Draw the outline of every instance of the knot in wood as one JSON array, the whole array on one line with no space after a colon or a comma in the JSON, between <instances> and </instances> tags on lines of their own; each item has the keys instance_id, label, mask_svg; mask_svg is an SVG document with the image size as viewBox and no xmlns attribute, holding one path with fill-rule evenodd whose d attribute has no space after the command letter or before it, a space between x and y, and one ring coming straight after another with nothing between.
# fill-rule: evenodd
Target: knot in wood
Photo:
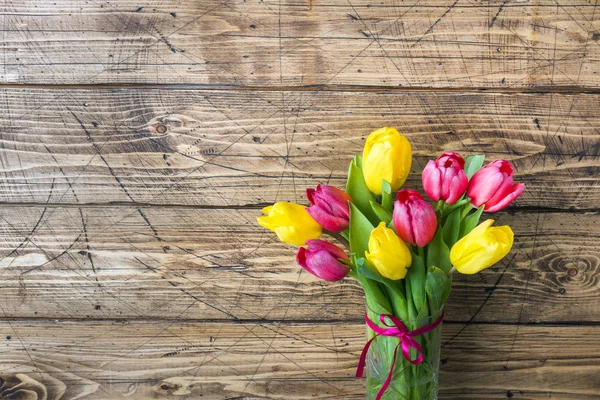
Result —
<instances>
[{"instance_id":1,"label":"knot in wood","mask_svg":"<svg viewBox=\"0 0 600 400\"><path fill-rule=\"evenodd\" d=\"M167 132L167 128L166 125L162 124L156 124L154 127L157 133L161 134L165 134Z\"/></svg>"}]
</instances>

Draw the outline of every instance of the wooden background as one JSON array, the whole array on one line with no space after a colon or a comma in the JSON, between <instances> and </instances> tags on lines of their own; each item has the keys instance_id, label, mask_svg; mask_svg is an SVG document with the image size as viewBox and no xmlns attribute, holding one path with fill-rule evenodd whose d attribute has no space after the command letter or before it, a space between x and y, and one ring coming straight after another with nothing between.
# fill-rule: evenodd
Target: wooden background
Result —
<instances>
[{"instance_id":1,"label":"wooden background","mask_svg":"<svg viewBox=\"0 0 600 400\"><path fill-rule=\"evenodd\" d=\"M364 339L362 291L350 280L331 285L317 280L294 264L293 249L256 225L255 219L264 204L284 200L305 202L304 189L322 182L343 187L348 163L370 131L385 125L398 127L413 143L416 158L408 185L417 185L425 161L446 149L510 159L528 188L518 201L496 217L499 223L512 225L516 235L514 250L501 264L478 275L457 277L445 320L440 397L444 399L600 399L600 14L598 0L4 0L1 6L0 79L0 399L363 399L364 381L352 378Z\"/></svg>"}]
</instances>

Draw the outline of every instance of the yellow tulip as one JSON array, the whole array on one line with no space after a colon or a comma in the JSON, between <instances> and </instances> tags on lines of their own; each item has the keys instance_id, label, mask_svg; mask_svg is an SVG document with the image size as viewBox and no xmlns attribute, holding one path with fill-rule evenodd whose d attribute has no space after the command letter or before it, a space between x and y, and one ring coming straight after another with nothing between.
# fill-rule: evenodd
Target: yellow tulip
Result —
<instances>
[{"instance_id":1,"label":"yellow tulip","mask_svg":"<svg viewBox=\"0 0 600 400\"><path fill-rule=\"evenodd\" d=\"M382 194L382 180L386 180L391 186L393 191L399 189L405 181L409 173L412 161L412 154L410 142L395 129L385 127L372 132L367 139L363 150L362 165L363 173L366 184L370 191L376 194Z\"/></svg>"},{"instance_id":2,"label":"yellow tulip","mask_svg":"<svg viewBox=\"0 0 600 400\"><path fill-rule=\"evenodd\" d=\"M412 257L410 251L407 246L391 229L387 228L385 222L380 222L379 226L373 229L370 235L368 245L369 251L364 253L367 259L379 272L383 276L389 279L395 280L402 279L406 276L407 269L411 264Z\"/></svg>"},{"instance_id":3,"label":"yellow tulip","mask_svg":"<svg viewBox=\"0 0 600 400\"><path fill-rule=\"evenodd\" d=\"M450 260L454 267L462 274L474 274L495 264L508 254L513 244L514 233L509 226L490 227L495 220L489 219L480 224L456 243L455 243L450 252Z\"/></svg>"},{"instance_id":4,"label":"yellow tulip","mask_svg":"<svg viewBox=\"0 0 600 400\"><path fill-rule=\"evenodd\" d=\"M286 243L298 246L303 246L307 240L318 239L322 232L322 228L308 213L305 206L293 203L283 202L277 202L270 206L263 208L262 212L268 215L258 217L257 222L262 226L276 233L279 239Z\"/></svg>"}]
</instances>

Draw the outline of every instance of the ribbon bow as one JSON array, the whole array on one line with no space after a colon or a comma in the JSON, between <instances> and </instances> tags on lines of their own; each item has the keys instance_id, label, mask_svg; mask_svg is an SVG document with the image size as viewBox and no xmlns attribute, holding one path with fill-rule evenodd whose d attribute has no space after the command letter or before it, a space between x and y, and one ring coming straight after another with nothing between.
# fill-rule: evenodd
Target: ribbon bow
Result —
<instances>
[{"instance_id":1,"label":"ribbon bow","mask_svg":"<svg viewBox=\"0 0 600 400\"><path fill-rule=\"evenodd\" d=\"M366 356L373 340L380 336L398 337L400 340L394 351L392 362L388 376L377 396L375 400L380 400L384 393L390 385L398 349L401 345L403 357L415 366L423 362L423 355L421 345L412 337L418 336L431 331L441 324L444 316L443 312L438 319L433 323L415 330L409 331L402 321L393 315L387 314L381 314L379 318L382 324L389 328L381 328L369 319L365 313L365 320L367 325L377 334L367 342L362 351L356 373L356 378L362 378L364 371L366 360ZM410 353L410 348L414 348L417 353L417 358L411 361ZM388 318L393 322L391 326L385 319Z\"/></svg>"}]
</instances>

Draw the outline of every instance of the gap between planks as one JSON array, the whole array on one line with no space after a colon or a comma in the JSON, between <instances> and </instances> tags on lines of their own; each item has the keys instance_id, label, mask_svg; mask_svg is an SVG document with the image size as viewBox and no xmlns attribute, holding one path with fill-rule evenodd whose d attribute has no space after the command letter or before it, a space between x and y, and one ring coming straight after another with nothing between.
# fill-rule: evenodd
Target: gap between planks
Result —
<instances>
[{"instance_id":1,"label":"gap between planks","mask_svg":"<svg viewBox=\"0 0 600 400\"><path fill-rule=\"evenodd\" d=\"M320 91L343 92L374 92L389 93L412 92L455 93L480 93L505 94L600 94L600 88L569 86L552 87L540 86L525 88L462 87L450 87L382 86L348 85L316 85L294 86L246 86L224 85L181 84L48 84L4 83L0 82L0 89L36 89L55 90L59 89L72 90L143 90L151 89L156 90L241 91L286 92L307 92Z\"/></svg>"},{"instance_id":2,"label":"gap between planks","mask_svg":"<svg viewBox=\"0 0 600 400\"><path fill-rule=\"evenodd\" d=\"M158 318L154 317L150 318L106 318L92 317L86 318L26 317L7 317L1 316L0 322L21 323L53 322L58 323L97 322L115 323L124 324L131 323L142 324L146 323L154 325L161 324L173 324L173 323L217 325L227 324L236 325L255 325L259 324L277 326L297 326L330 325L334 326L355 324L356 325L364 324L364 318L357 318L321 320L315 320L317 321L289 319L291 320L267 319L209 319L187 318L183 319L171 318ZM575 322L571 321L557 322L504 322L490 321L448 320L444 319L443 324L460 326L467 325L504 326L515 326L546 327L550 328L559 327L579 327L583 326L592 327L600 327L600 322L590 321L581 321Z\"/></svg>"},{"instance_id":3,"label":"gap between planks","mask_svg":"<svg viewBox=\"0 0 600 400\"><path fill-rule=\"evenodd\" d=\"M177 209L210 210L236 210L253 209L260 210L265 207L271 205L271 203L263 203L239 205L206 205L184 204L169 204L134 202L115 202L93 203L65 203L43 202L0 202L0 208L22 207L43 208L49 207L52 208L154 208ZM521 206L523 207L511 207L504 209L505 212L512 213L530 213L534 212L541 213L558 213L581 214L600 213L600 208L569 208L567 209L544 207Z\"/></svg>"}]
</instances>

